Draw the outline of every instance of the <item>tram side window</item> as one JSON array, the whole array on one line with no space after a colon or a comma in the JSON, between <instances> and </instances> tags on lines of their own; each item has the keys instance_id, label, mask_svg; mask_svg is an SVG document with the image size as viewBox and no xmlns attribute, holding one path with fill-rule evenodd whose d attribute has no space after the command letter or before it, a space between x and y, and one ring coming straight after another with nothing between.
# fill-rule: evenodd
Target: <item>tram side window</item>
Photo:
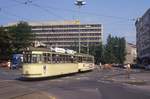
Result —
<instances>
[{"instance_id":1,"label":"tram side window","mask_svg":"<svg viewBox=\"0 0 150 99\"><path fill-rule=\"evenodd\" d=\"M67 54L66 59L67 64L69 61L69 56Z\"/></svg>"},{"instance_id":2,"label":"tram side window","mask_svg":"<svg viewBox=\"0 0 150 99\"><path fill-rule=\"evenodd\" d=\"M41 54L37 54L36 57L37 57L36 61L39 63L42 63L42 55Z\"/></svg>"},{"instance_id":3,"label":"tram side window","mask_svg":"<svg viewBox=\"0 0 150 99\"><path fill-rule=\"evenodd\" d=\"M58 63L58 62L59 58L58 60L59 56L55 54L53 54L52 57L52 62L54 63Z\"/></svg>"},{"instance_id":4,"label":"tram side window","mask_svg":"<svg viewBox=\"0 0 150 99\"><path fill-rule=\"evenodd\" d=\"M48 63L51 63L52 58L51 60L51 54L48 53L47 55L48 61Z\"/></svg>"},{"instance_id":5,"label":"tram side window","mask_svg":"<svg viewBox=\"0 0 150 99\"><path fill-rule=\"evenodd\" d=\"M63 62L66 63L67 63L67 55L63 55Z\"/></svg>"},{"instance_id":6,"label":"tram side window","mask_svg":"<svg viewBox=\"0 0 150 99\"><path fill-rule=\"evenodd\" d=\"M38 61L37 55L33 54L32 57L32 63L37 63Z\"/></svg>"},{"instance_id":7,"label":"tram side window","mask_svg":"<svg viewBox=\"0 0 150 99\"><path fill-rule=\"evenodd\" d=\"M81 57L83 58L83 62L87 62L87 58L85 57Z\"/></svg>"},{"instance_id":8,"label":"tram side window","mask_svg":"<svg viewBox=\"0 0 150 99\"><path fill-rule=\"evenodd\" d=\"M76 64L77 60L77 56L74 56L74 61Z\"/></svg>"},{"instance_id":9,"label":"tram side window","mask_svg":"<svg viewBox=\"0 0 150 99\"><path fill-rule=\"evenodd\" d=\"M63 55L60 55L59 62L59 63L63 63Z\"/></svg>"},{"instance_id":10,"label":"tram side window","mask_svg":"<svg viewBox=\"0 0 150 99\"><path fill-rule=\"evenodd\" d=\"M44 63L51 63L52 60L51 55L50 53L43 53L43 59Z\"/></svg>"},{"instance_id":11,"label":"tram side window","mask_svg":"<svg viewBox=\"0 0 150 99\"><path fill-rule=\"evenodd\" d=\"M47 63L48 62L48 58L45 52L43 55L44 63Z\"/></svg>"},{"instance_id":12,"label":"tram side window","mask_svg":"<svg viewBox=\"0 0 150 99\"><path fill-rule=\"evenodd\" d=\"M93 57L88 57L87 60L88 62L93 63L94 61Z\"/></svg>"},{"instance_id":13,"label":"tram side window","mask_svg":"<svg viewBox=\"0 0 150 99\"><path fill-rule=\"evenodd\" d=\"M87 62L90 63L91 62L91 58L89 57L87 57Z\"/></svg>"},{"instance_id":14,"label":"tram side window","mask_svg":"<svg viewBox=\"0 0 150 99\"><path fill-rule=\"evenodd\" d=\"M52 54L52 63L55 63L55 54Z\"/></svg>"},{"instance_id":15,"label":"tram side window","mask_svg":"<svg viewBox=\"0 0 150 99\"><path fill-rule=\"evenodd\" d=\"M64 57L63 60L64 58L64 63L67 63L67 55L64 55Z\"/></svg>"},{"instance_id":16,"label":"tram side window","mask_svg":"<svg viewBox=\"0 0 150 99\"><path fill-rule=\"evenodd\" d=\"M78 62L82 62L82 57L78 57Z\"/></svg>"},{"instance_id":17,"label":"tram side window","mask_svg":"<svg viewBox=\"0 0 150 99\"><path fill-rule=\"evenodd\" d=\"M74 57L72 56L70 56L70 62L73 63L74 61Z\"/></svg>"},{"instance_id":18,"label":"tram side window","mask_svg":"<svg viewBox=\"0 0 150 99\"><path fill-rule=\"evenodd\" d=\"M57 63L60 63L60 55L56 55L56 59Z\"/></svg>"}]
</instances>

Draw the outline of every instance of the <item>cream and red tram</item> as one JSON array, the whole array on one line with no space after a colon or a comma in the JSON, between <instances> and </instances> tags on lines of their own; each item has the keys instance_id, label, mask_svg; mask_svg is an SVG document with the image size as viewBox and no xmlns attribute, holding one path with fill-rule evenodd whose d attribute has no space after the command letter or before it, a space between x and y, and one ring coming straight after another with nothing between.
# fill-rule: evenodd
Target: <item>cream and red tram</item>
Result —
<instances>
[{"instance_id":1,"label":"cream and red tram","mask_svg":"<svg viewBox=\"0 0 150 99\"><path fill-rule=\"evenodd\" d=\"M41 48L32 48L27 51L26 50L23 54L24 63L23 64L23 77L30 78L34 78L47 77L59 75L74 73L81 71L88 71L94 69L94 57L90 55L82 54L76 54L78 53L71 54L58 52L54 52L47 50L49 49Z\"/></svg>"}]
</instances>

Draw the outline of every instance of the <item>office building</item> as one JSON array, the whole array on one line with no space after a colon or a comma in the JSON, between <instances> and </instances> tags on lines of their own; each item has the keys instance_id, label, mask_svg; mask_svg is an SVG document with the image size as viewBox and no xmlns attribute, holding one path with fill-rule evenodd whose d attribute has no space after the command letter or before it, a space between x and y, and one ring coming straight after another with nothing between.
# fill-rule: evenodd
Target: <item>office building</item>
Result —
<instances>
[{"instance_id":1,"label":"office building","mask_svg":"<svg viewBox=\"0 0 150 99\"><path fill-rule=\"evenodd\" d=\"M90 23L86 24L81 24L80 21L76 20L76 21L62 21L56 22L58 21L52 22L28 22L29 26L30 25L35 38L34 37L34 41L37 41L41 43L41 44L45 44L49 47L53 47L66 48L72 49L78 51L79 49L79 44L82 50L83 49L89 49L90 46L99 46L101 42L102 44L102 39L103 29L102 24L94 24ZM12 23L7 26L10 26L18 23Z\"/></svg>"},{"instance_id":2,"label":"office building","mask_svg":"<svg viewBox=\"0 0 150 99\"><path fill-rule=\"evenodd\" d=\"M136 36L137 52L137 56L140 61L140 62L145 64L150 63L150 9L148 9L142 17L138 19L137 20L135 24L136 28Z\"/></svg>"},{"instance_id":3,"label":"office building","mask_svg":"<svg viewBox=\"0 0 150 99\"><path fill-rule=\"evenodd\" d=\"M135 45L131 43L126 43L126 56L125 57L126 59L124 63L127 64L128 63L132 64L136 63L137 54L136 51L136 45Z\"/></svg>"},{"instance_id":4,"label":"office building","mask_svg":"<svg viewBox=\"0 0 150 99\"><path fill-rule=\"evenodd\" d=\"M78 21L65 21L61 22L37 22L35 23L29 22L29 24L32 28L32 30L35 35L35 40L38 41L39 41L51 47L55 47L66 48L73 49L77 51L78 51L79 44L79 40L80 42L81 49L83 48L87 48L91 46L99 46L102 41L102 33L103 31L102 24L82 24Z\"/></svg>"}]
</instances>

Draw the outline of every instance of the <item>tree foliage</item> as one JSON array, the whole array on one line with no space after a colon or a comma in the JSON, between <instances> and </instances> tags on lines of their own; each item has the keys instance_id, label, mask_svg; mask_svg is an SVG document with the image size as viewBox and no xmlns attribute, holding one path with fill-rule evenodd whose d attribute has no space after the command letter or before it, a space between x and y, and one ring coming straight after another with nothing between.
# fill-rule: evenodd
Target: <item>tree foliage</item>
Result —
<instances>
[{"instance_id":1,"label":"tree foliage","mask_svg":"<svg viewBox=\"0 0 150 99\"><path fill-rule=\"evenodd\" d=\"M99 64L101 62L102 64L104 60L103 59L103 49L104 51L103 46L101 42L99 46L92 45L94 46L90 46L90 51L89 51L91 55L93 55L95 59L95 64Z\"/></svg>"},{"instance_id":2,"label":"tree foliage","mask_svg":"<svg viewBox=\"0 0 150 99\"><path fill-rule=\"evenodd\" d=\"M29 26L27 22L21 22L23 21L19 22L17 25L6 27L0 27L0 44L1 42L0 47L0 56L1 54L0 58L4 58L6 55L8 59L12 54L12 53L16 53L20 52L25 48L31 45L33 37L33 35L31 31L31 27Z\"/></svg>"},{"instance_id":3,"label":"tree foliage","mask_svg":"<svg viewBox=\"0 0 150 99\"><path fill-rule=\"evenodd\" d=\"M11 43L12 39L12 35L10 35L8 31L3 27L0 27L0 60L1 58L4 59L8 59L9 55L10 55L12 50L11 47L12 47Z\"/></svg>"},{"instance_id":4,"label":"tree foliage","mask_svg":"<svg viewBox=\"0 0 150 99\"><path fill-rule=\"evenodd\" d=\"M9 34L10 32L13 36L13 42L12 40L13 48L14 52L19 52L23 50L25 48L31 45L33 37L33 35L31 31L31 27L29 26L27 22L22 22L22 21L16 25L12 26L8 28Z\"/></svg>"},{"instance_id":5,"label":"tree foliage","mask_svg":"<svg viewBox=\"0 0 150 99\"><path fill-rule=\"evenodd\" d=\"M124 37L120 38L121 37L112 37L110 34L107 39L107 42L105 46L104 57L105 63L123 63L125 61L126 49L125 51L126 45L125 47L126 43L125 45L126 42Z\"/></svg>"},{"instance_id":6,"label":"tree foliage","mask_svg":"<svg viewBox=\"0 0 150 99\"><path fill-rule=\"evenodd\" d=\"M96 64L103 63L121 63L121 64L125 61L126 49L125 51L126 45L125 47L126 43L125 45L126 42L124 37L112 37L110 34L107 39L107 43L104 45L102 45L102 42L99 46L95 45L97 46L94 45L90 46L90 53L92 56L93 54L95 58L95 62Z\"/></svg>"}]
</instances>

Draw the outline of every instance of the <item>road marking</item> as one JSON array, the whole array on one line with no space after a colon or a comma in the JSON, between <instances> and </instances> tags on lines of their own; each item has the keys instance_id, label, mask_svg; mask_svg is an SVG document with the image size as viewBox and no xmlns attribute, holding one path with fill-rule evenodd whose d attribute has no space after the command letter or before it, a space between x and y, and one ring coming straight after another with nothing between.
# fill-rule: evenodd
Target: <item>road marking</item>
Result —
<instances>
[{"instance_id":1,"label":"road marking","mask_svg":"<svg viewBox=\"0 0 150 99\"><path fill-rule=\"evenodd\" d=\"M109 84L113 82L111 82L107 81L97 80L97 82L105 83Z\"/></svg>"},{"instance_id":2,"label":"road marking","mask_svg":"<svg viewBox=\"0 0 150 99\"><path fill-rule=\"evenodd\" d=\"M77 80L89 80L89 77L77 77L79 78L74 78Z\"/></svg>"},{"instance_id":3,"label":"road marking","mask_svg":"<svg viewBox=\"0 0 150 99\"><path fill-rule=\"evenodd\" d=\"M60 82L64 81L62 80L59 79L55 80L51 80L53 81L56 82L54 81Z\"/></svg>"},{"instance_id":4,"label":"road marking","mask_svg":"<svg viewBox=\"0 0 150 99\"><path fill-rule=\"evenodd\" d=\"M69 77L63 77L67 79L73 78L71 77L67 76Z\"/></svg>"},{"instance_id":5,"label":"road marking","mask_svg":"<svg viewBox=\"0 0 150 99\"><path fill-rule=\"evenodd\" d=\"M46 92L40 92L47 96L51 99L57 99L55 96L51 95Z\"/></svg>"}]
</instances>

